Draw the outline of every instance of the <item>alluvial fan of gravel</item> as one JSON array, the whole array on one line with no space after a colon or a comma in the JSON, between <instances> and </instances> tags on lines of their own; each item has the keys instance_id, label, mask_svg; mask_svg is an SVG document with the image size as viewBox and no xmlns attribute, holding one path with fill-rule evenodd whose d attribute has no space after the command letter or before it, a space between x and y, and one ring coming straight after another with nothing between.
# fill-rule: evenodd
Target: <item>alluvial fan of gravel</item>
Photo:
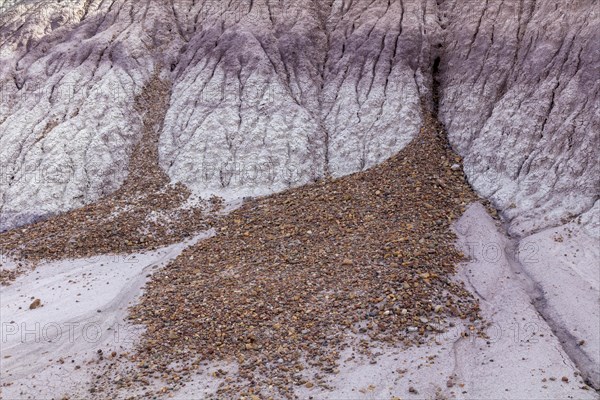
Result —
<instances>
[{"instance_id":1,"label":"alluvial fan of gravel","mask_svg":"<svg viewBox=\"0 0 600 400\"><path fill-rule=\"evenodd\" d=\"M425 126L418 137L395 157L367 171L334 180L326 180L271 196L249 201L216 224L217 235L190 248L172 263L154 275L138 305L132 308L130 317L133 323L145 325L147 329L135 355L130 358L133 370L118 379L120 388L147 383L149 376L160 376L174 387L204 361L238 362L239 371L234 378L225 378L218 391L222 395L293 397L294 385L326 386L323 378L330 373L337 373L338 350L348 344L350 336L361 337L372 343L407 344L422 343L435 332L444 330L448 317L478 319L478 303L462 286L451 279L455 266L464 257L455 248L450 225L476 197L465 182L462 171L450 167L461 160L449 149L442 130L431 117L427 117ZM302 376L302 370L313 368L320 372L313 376Z\"/></svg>"},{"instance_id":2,"label":"alluvial fan of gravel","mask_svg":"<svg viewBox=\"0 0 600 400\"><path fill-rule=\"evenodd\" d=\"M158 167L158 136L170 96L170 83L160 80L156 74L135 101L136 110L144 116L143 133L130 158L129 173L124 185L113 194L80 209L56 216L21 229L16 229L0 234L0 250L10 250L8 255L21 261L55 260L111 253L128 253L154 248L181 241L193 234L207 228L210 218L205 212L207 208L219 208L218 200L211 203L192 207L181 207L190 196L190 191L181 184L171 185L168 176ZM0 283L6 284L17 277L17 270L0 271Z\"/></svg>"}]
</instances>

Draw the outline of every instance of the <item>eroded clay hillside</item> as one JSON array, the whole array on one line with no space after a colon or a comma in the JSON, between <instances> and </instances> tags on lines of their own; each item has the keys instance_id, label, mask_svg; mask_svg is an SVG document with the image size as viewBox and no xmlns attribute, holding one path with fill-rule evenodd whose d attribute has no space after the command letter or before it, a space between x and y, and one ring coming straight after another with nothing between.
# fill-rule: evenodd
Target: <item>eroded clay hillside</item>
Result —
<instances>
[{"instance_id":1,"label":"eroded clay hillside","mask_svg":"<svg viewBox=\"0 0 600 400\"><path fill-rule=\"evenodd\" d=\"M172 81L172 95L160 139L161 165L170 176L201 193L209 191L226 196L267 193L308 182L328 174L339 175L374 166L399 150L417 133L421 121L419 96L431 57L425 24L434 22L433 9L422 8L422 4L349 4L318 2L173 2L27 2L3 13L2 33L3 51L2 81L7 100L3 105L2 149L10 176L2 188L6 226L27 217L78 207L116 189L125 179L130 151L140 136L141 117L131 108L131 98L139 92L157 66L163 70L163 77ZM41 178L31 171L48 171Z\"/></svg>"},{"instance_id":2,"label":"eroded clay hillside","mask_svg":"<svg viewBox=\"0 0 600 400\"><path fill-rule=\"evenodd\" d=\"M440 116L448 129L450 141L464 158L465 169L471 183L483 196L490 198L511 222L511 233L522 234L563 222L581 214L595 236L599 235L599 177L600 117L598 105L600 101L600 10L596 1L547 2L543 1L484 1L480 2L448 0L440 4L441 25L445 30L445 43L440 71L442 89Z\"/></svg>"},{"instance_id":3,"label":"eroded clay hillside","mask_svg":"<svg viewBox=\"0 0 600 400\"><path fill-rule=\"evenodd\" d=\"M600 177L600 14L597 0L460 0L0 0L0 284L2 291L2 326L13 329L2 347L0 397L148 398L154 396L238 395L242 398L278 397L367 398L414 398L595 398L600 387L599 293ZM102 328L99 342L58 340L19 341L19 328L91 320ZM143 326L145 334L134 334L134 348L112 336L114 326Z\"/></svg>"},{"instance_id":4,"label":"eroded clay hillside","mask_svg":"<svg viewBox=\"0 0 600 400\"><path fill-rule=\"evenodd\" d=\"M420 98L439 97L439 116L448 128L451 142L463 157L469 181L511 219L514 233L529 232L583 214L587 219L598 196L598 112L599 82L598 11L592 0L553 4L531 1L298 1L74 1L41 1L3 2L0 18L0 80L3 98L0 119L2 178L0 185L3 229L30 221L36 217L80 207L118 189L125 180L134 146L142 136L142 117L132 103L158 67L162 78L172 83L171 98L159 137L160 165L173 181L181 182L200 195L215 193L227 198L274 192L331 174L337 176L368 168L396 153L416 135L421 122Z\"/></svg>"}]
</instances>

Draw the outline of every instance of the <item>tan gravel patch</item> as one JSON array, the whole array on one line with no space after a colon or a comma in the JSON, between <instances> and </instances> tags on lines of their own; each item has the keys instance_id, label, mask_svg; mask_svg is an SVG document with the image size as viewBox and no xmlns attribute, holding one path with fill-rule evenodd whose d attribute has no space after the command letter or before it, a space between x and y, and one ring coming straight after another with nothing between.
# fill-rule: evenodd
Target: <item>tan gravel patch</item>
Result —
<instances>
[{"instance_id":1,"label":"tan gravel patch","mask_svg":"<svg viewBox=\"0 0 600 400\"><path fill-rule=\"evenodd\" d=\"M181 184L171 185L168 177L158 165L158 139L165 113L168 107L170 96L170 84L154 76L135 100L135 109L143 117L144 131L130 158L128 177L120 189L97 202L67 213L59 215L23 228L16 229L0 234L0 249L21 262L36 263L43 260L50 261L73 258L81 258L104 254L126 254L153 249L185 240L197 233L209 228L212 218L206 212L219 207L218 200L192 208L181 207L190 196L190 191ZM0 284L7 284L26 269L0 271Z\"/></svg>"},{"instance_id":2,"label":"tan gravel patch","mask_svg":"<svg viewBox=\"0 0 600 400\"><path fill-rule=\"evenodd\" d=\"M337 373L339 350L348 344L347 337L358 334L367 339L358 345L368 349L369 343L423 343L436 332L445 330L448 317L479 319L477 302L462 286L450 279L463 256L454 247L455 237L449 226L476 197L465 181L462 171L451 167L461 160L449 149L440 125L429 115L420 135L395 157L368 171L295 189L247 203L216 224L217 235L192 247L152 278L140 303L131 309L131 321L148 327L136 354L130 358L137 366L118 387L125 388L145 382L151 377L161 377L174 389L204 361L237 362L240 371L234 376L224 376L219 395L292 397L295 385L325 386L325 374ZM316 367L320 372L307 378L303 370Z\"/></svg>"}]
</instances>

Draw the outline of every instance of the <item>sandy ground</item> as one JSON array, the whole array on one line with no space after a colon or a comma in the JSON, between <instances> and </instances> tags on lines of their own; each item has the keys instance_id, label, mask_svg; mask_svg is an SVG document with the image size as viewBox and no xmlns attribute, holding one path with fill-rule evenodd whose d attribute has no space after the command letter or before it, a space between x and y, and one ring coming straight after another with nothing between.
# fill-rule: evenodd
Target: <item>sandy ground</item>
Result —
<instances>
[{"instance_id":1,"label":"sandy ground","mask_svg":"<svg viewBox=\"0 0 600 400\"><path fill-rule=\"evenodd\" d=\"M582 369L585 377L591 381L595 387L600 387L600 241L589 235L589 230L576 223L571 223L558 227L544 230L519 241L520 263L524 271L536 285L539 299L537 305L546 319L551 322L558 336L570 355Z\"/></svg>"},{"instance_id":2,"label":"sandy ground","mask_svg":"<svg viewBox=\"0 0 600 400\"><path fill-rule=\"evenodd\" d=\"M0 396L4 399L45 398L59 398L68 394L85 393L100 356L109 358L113 351L119 353L130 348L140 332L125 323L127 306L139 296L143 285L153 270L163 265L180 254L182 250L212 233L208 232L189 241L144 254L124 256L106 256L45 264L34 271L20 277L10 286L1 288L0 299L1 345L0 364L2 392ZM34 299L40 299L42 306L35 309L29 309Z\"/></svg>"},{"instance_id":3,"label":"sandy ground","mask_svg":"<svg viewBox=\"0 0 600 400\"><path fill-rule=\"evenodd\" d=\"M519 244L509 240L480 204L473 204L455 225L459 245L470 261L461 266L457 279L463 280L480 299L483 314L491 325L487 330L488 339L463 334L469 331L468 322L457 321L453 330L436 336L432 342L419 347L374 349L373 355L367 358L348 349L342 353L340 371L329 380L331 391L302 387L296 393L302 398L338 399L443 398L472 399L567 399L597 399L599 394L586 387L580 371L569 356L568 343L562 343L552 330L553 319L548 321L536 309L540 304L553 311L579 340L586 340L584 347L591 360L598 346L597 311L598 282L594 262L599 256L588 248L595 242L577 241L577 232L571 232L571 238L556 243L554 230L534 235L539 251L534 254L524 253L525 241L520 243L519 258L514 255ZM129 348L139 334L124 323L127 305L136 299L150 271L176 256L190 243L184 243L146 254L127 257L104 257L45 265L19 279L11 286L2 289L0 314L2 324L1 379L3 399L60 397L64 394L84 393L99 360L98 348L108 359L112 351L121 352ZM216 390L218 382L212 375L219 367L231 371L235 366L207 365L194 380L172 396L178 399L198 399L207 397ZM28 309L33 298L41 298L43 307L33 310ZM532 301L541 286L547 302ZM564 261L556 256L565 246L571 249ZM593 374L588 365L575 360L587 376ZM309 377L315 371L305 371Z\"/></svg>"}]
</instances>

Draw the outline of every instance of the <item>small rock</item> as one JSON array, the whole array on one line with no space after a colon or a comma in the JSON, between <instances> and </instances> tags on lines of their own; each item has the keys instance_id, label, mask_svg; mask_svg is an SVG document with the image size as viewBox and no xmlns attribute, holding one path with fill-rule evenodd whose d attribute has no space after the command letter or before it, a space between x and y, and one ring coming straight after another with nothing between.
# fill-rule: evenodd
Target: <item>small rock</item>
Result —
<instances>
[{"instance_id":1,"label":"small rock","mask_svg":"<svg viewBox=\"0 0 600 400\"><path fill-rule=\"evenodd\" d=\"M35 309L41 306L41 301L40 299L36 299L30 304L29 309Z\"/></svg>"}]
</instances>

